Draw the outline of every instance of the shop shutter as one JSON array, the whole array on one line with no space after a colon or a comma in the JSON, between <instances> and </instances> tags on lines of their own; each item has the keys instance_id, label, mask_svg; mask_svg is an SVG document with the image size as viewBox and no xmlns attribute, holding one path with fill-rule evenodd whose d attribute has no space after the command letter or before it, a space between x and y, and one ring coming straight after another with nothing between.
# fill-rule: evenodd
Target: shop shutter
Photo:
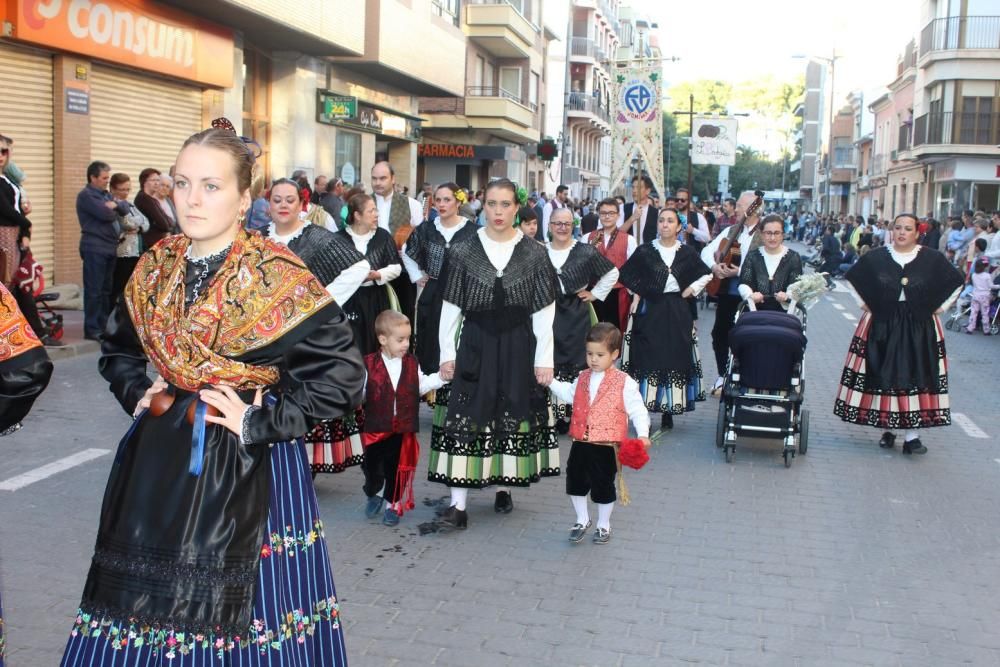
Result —
<instances>
[{"instance_id":1,"label":"shop shutter","mask_svg":"<svg viewBox=\"0 0 1000 667\"><path fill-rule=\"evenodd\" d=\"M30 216L32 223L31 249L34 256L45 268L46 283L52 283L54 264L54 151L53 126L53 64L51 55L5 45L0 45L0 122L0 133L13 139L14 162L27 174L23 185L33 206Z\"/></svg>"},{"instance_id":2,"label":"shop shutter","mask_svg":"<svg viewBox=\"0 0 1000 667\"><path fill-rule=\"evenodd\" d=\"M182 144L190 135L202 129L202 92L199 88L152 76L94 63L91 75L91 158L109 163L113 172L129 173L132 183L132 199L139 190L138 175L144 169L151 166L166 174L173 164Z\"/></svg>"}]
</instances>

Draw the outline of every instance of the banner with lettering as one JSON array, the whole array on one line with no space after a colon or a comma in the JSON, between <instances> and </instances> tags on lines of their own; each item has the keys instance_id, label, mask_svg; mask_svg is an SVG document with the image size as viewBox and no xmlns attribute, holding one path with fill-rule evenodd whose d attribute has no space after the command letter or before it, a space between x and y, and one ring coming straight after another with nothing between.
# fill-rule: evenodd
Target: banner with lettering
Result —
<instances>
[{"instance_id":1,"label":"banner with lettering","mask_svg":"<svg viewBox=\"0 0 1000 667\"><path fill-rule=\"evenodd\" d=\"M618 70L612 83L613 115L612 122L611 191L625 182L634 160L638 158L640 171L648 173L659 193L664 194L662 140L662 96L661 67L659 61L653 64L640 65Z\"/></svg>"},{"instance_id":2,"label":"banner with lettering","mask_svg":"<svg viewBox=\"0 0 1000 667\"><path fill-rule=\"evenodd\" d=\"M737 133L738 123L735 117L694 116L692 134L692 164L725 165L734 166L737 146Z\"/></svg>"}]
</instances>

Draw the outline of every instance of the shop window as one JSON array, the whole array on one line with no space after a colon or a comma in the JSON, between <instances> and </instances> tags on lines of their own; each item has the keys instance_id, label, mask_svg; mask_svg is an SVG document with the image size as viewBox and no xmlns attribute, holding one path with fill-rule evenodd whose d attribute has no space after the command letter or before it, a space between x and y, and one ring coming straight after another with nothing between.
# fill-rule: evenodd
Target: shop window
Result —
<instances>
[{"instance_id":1,"label":"shop window","mask_svg":"<svg viewBox=\"0 0 1000 667\"><path fill-rule=\"evenodd\" d=\"M268 180L271 176L269 166L270 126L270 95L271 63L267 55L246 47L243 52L243 109L242 118L243 134L251 138L261 146L263 152L261 159L263 171Z\"/></svg>"},{"instance_id":2,"label":"shop window","mask_svg":"<svg viewBox=\"0 0 1000 667\"><path fill-rule=\"evenodd\" d=\"M361 150L361 134L354 132L338 129L336 134L335 151L335 172L344 182L348 186L354 186L359 180L359 174Z\"/></svg>"}]
</instances>

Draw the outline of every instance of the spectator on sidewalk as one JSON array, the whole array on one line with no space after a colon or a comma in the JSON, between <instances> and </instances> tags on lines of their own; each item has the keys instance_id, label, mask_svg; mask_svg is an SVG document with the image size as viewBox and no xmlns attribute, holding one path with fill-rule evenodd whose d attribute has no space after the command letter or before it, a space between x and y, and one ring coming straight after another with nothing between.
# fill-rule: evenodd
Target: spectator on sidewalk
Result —
<instances>
[{"instance_id":1,"label":"spectator on sidewalk","mask_svg":"<svg viewBox=\"0 0 1000 667\"><path fill-rule=\"evenodd\" d=\"M150 225L148 220L133 204L128 204L129 212L125 215L118 215L118 222L121 232L116 252L117 256L113 275L111 304L113 305L123 291L144 249L142 243L142 233L148 231ZM110 181L110 190L116 201L126 202L131 190L130 177L124 173L114 173Z\"/></svg>"},{"instance_id":2,"label":"spectator on sidewalk","mask_svg":"<svg viewBox=\"0 0 1000 667\"><path fill-rule=\"evenodd\" d=\"M110 311L112 286L119 232L118 216L129 214L128 202L116 200L108 190L111 168L106 162L94 161L88 167L86 172L88 183L78 194L76 201L76 210L81 230L79 249L83 263L84 301L84 338L97 341L104 330Z\"/></svg>"},{"instance_id":3,"label":"spectator on sidewalk","mask_svg":"<svg viewBox=\"0 0 1000 667\"><path fill-rule=\"evenodd\" d=\"M138 210L149 222L148 230L143 233L143 243L146 249L150 248L163 238L173 233L174 222L160 204L158 198L158 194L161 190L161 172L154 168L146 168L139 173L139 182L140 192L136 194L133 203Z\"/></svg>"},{"instance_id":4,"label":"spectator on sidewalk","mask_svg":"<svg viewBox=\"0 0 1000 667\"><path fill-rule=\"evenodd\" d=\"M712 230L712 238L716 237L723 231L737 222L735 212L736 199L729 197L723 201L722 208L722 214L717 218Z\"/></svg>"}]
</instances>

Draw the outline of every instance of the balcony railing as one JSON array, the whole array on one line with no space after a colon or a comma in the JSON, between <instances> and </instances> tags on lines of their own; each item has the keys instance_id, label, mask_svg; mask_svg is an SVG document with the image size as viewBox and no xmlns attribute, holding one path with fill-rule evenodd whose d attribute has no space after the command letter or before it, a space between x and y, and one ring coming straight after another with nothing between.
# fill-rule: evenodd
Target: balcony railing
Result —
<instances>
[{"instance_id":1,"label":"balcony railing","mask_svg":"<svg viewBox=\"0 0 1000 667\"><path fill-rule=\"evenodd\" d=\"M573 36L571 39L571 56L581 56L595 58L596 46L594 40L587 37L581 37Z\"/></svg>"},{"instance_id":2,"label":"balcony railing","mask_svg":"<svg viewBox=\"0 0 1000 667\"><path fill-rule=\"evenodd\" d=\"M606 122L610 122L610 115L608 109L604 106L600 104L598 99L591 94L580 92L572 92L568 94L567 103L567 109L574 111L583 111L591 113L600 117Z\"/></svg>"},{"instance_id":3,"label":"balcony railing","mask_svg":"<svg viewBox=\"0 0 1000 667\"><path fill-rule=\"evenodd\" d=\"M607 0L600 0L599 4L602 13L615 28L617 33L618 16Z\"/></svg>"},{"instance_id":4,"label":"balcony railing","mask_svg":"<svg viewBox=\"0 0 1000 667\"><path fill-rule=\"evenodd\" d=\"M907 123L899 125L898 132L897 151L902 152L910 149L910 141L911 137L910 132L911 126Z\"/></svg>"},{"instance_id":5,"label":"balcony railing","mask_svg":"<svg viewBox=\"0 0 1000 667\"><path fill-rule=\"evenodd\" d=\"M1000 145L1000 113L931 112L915 119L914 127L913 145L967 144L972 145Z\"/></svg>"},{"instance_id":6,"label":"balcony railing","mask_svg":"<svg viewBox=\"0 0 1000 667\"><path fill-rule=\"evenodd\" d=\"M537 111L537 104L525 101L519 96L498 86L479 86L467 88L467 97L491 97L504 98L512 101L534 112Z\"/></svg>"},{"instance_id":7,"label":"balcony railing","mask_svg":"<svg viewBox=\"0 0 1000 667\"><path fill-rule=\"evenodd\" d=\"M961 16L933 20L924 27L921 33L920 53L921 57L931 51L940 50L969 49L1000 49L1000 16Z\"/></svg>"}]
</instances>

